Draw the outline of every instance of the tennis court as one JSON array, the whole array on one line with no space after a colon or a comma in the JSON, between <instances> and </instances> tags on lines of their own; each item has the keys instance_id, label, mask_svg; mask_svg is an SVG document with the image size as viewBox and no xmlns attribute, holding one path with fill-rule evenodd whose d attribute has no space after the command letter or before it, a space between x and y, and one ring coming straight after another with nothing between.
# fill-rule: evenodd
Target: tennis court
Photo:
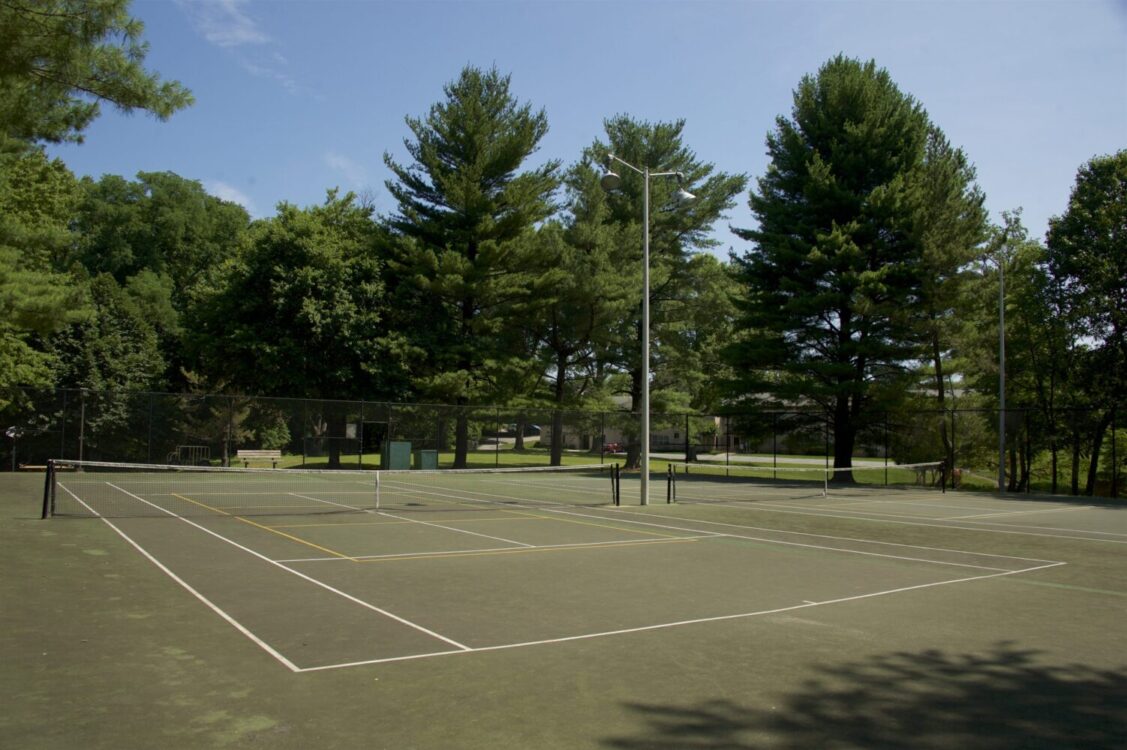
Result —
<instances>
[{"instance_id":1,"label":"tennis court","mask_svg":"<svg viewBox=\"0 0 1127 750\"><path fill-rule=\"evenodd\" d=\"M681 475L674 488L653 479L652 505L639 506L637 478L616 479L604 466L540 472L201 472L91 466L55 473L54 490L44 494L54 519L21 518L15 526L44 545L97 543L101 581L79 572L83 595L109 585L92 613L56 600L74 582L55 580L75 567L47 561L37 577L46 587L24 594L78 623L95 614L165 645L147 657L94 627L68 668L80 674L110 672L108 695L131 694L159 715L194 712L198 720L177 726L170 736L193 747L217 728L199 724L199 711L242 705L243 723L222 715L233 746L309 746L307 691L317 679L329 712L311 723L347 748L378 726L381 747L620 747L897 746L909 739L900 712L917 712L924 725L945 714L934 736L913 737L915 746L944 746L964 731L983 747L1056 746L1062 732L1084 732L1086 746L1116 746L1127 724L1113 701L1127 697L1127 558L1127 514L1118 506L940 491L928 486L838 486L720 472ZM104 694L94 694L93 706L74 709L117 747L150 746L154 731L134 705L136 745L106 715ZM43 708L34 695L72 694L73 685L53 684L65 667L23 657L17 673L42 688L18 699L30 716ZM178 663L173 688L164 682L170 648L187 649L216 683L189 680ZM984 735L971 726L984 709L973 700L1011 703L1016 715ZM398 687L365 713L350 703L385 679ZM154 706L133 685L157 675L173 696ZM8 718L3 736L36 747L29 723ZM172 610L183 624L157 635L143 626ZM174 603L135 621L139 598ZM246 701L216 688L233 680L251 685ZM115 647L134 675L115 684ZM36 629L10 613L14 631L32 639ZM139 595L117 585L123 577L145 580ZM1056 705L1053 713L1038 716L1030 698ZM9 649L40 648L16 639ZM245 716L268 716L260 729ZM54 640L49 626L34 643ZM212 662L206 646L227 656ZM801 721L826 710L817 724Z\"/></svg>"}]
</instances>

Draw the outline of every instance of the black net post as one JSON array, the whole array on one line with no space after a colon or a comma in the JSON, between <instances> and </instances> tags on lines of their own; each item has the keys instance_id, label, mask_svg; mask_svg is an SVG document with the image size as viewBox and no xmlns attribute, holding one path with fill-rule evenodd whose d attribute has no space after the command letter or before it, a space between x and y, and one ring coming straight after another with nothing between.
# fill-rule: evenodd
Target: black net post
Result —
<instances>
[{"instance_id":1,"label":"black net post","mask_svg":"<svg viewBox=\"0 0 1127 750\"><path fill-rule=\"evenodd\" d=\"M672 464L667 464L667 504L672 504L675 500L675 472Z\"/></svg>"},{"instance_id":2,"label":"black net post","mask_svg":"<svg viewBox=\"0 0 1127 750\"><path fill-rule=\"evenodd\" d=\"M53 507L54 481L54 463L53 459L48 459L45 477L41 519L46 519L51 515Z\"/></svg>"},{"instance_id":3,"label":"black net post","mask_svg":"<svg viewBox=\"0 0 1127 750\"><path fill-rule=\"evenodd\" d=\"M620 464L616 463L613 466L611 473L614 504L616 506L621 506Z\"/></svg>"}]
</instances>

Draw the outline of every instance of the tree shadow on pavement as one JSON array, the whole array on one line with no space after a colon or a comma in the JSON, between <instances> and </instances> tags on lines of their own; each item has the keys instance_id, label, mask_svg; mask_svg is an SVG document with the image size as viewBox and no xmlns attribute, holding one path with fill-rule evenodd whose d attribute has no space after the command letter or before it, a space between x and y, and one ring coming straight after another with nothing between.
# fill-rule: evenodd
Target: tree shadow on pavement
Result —
<instances>
[{"instance_id":1,"label":"tree shadow on pavement","mask_svg":"<svg viewBox=\"0 0 1127 750\"><path fill-rule=\"evenodd\" d=\"M938 650L881 655L860 661L824 667L793 693L779 696L771 705L744 706L734 697L687 705L626 704L647 725L638 736L607 738L604 746L634 750L786 748L955 748L962 750L1093 748L1127 748L1127 667L1097 669L1082 665L1053 666L1038 662L1038 654L1003 641L984 654L948 654Z\"/></svg>"}]
</instances>

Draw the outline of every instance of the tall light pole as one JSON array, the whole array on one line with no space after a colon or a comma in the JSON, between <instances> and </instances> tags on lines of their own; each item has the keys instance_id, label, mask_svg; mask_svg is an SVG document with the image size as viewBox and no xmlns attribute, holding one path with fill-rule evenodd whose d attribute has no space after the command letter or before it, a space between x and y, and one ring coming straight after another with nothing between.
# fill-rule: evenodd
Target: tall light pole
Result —
<instances>
[{"instance_id":1,"label":"tall light pole","mask_svg":"<svg viewBox=\"0 0 1127 750\"><path fill-rule=\"evenodd\" d=\"M1000 253L997 261L999 272L999 464L998 479L999 493L1006 493L1006 470L1005 466L1006 452L1005 426L1006 420L1005 389L1005 317L1004 256Z\"/></svg>"},{"instance_id":2,"label":"tall light pole","mask_svg":"<svg viewBox=\"0 0 1127 750\"><path fill-rule=\"evenodd\" d=\"M600 182L604 190L613 191L621 185L621 177L611 169L612 162L617 162L643 176L643 269L641 353L642 377L640 481L641 505L648 505L650 434L650 318L649 302L650 274L649 250L650 236L649 208L650 180L655 177L675 177L679 184L685 179L683 173L677 171L651 172L649 167L638 167L608 152L605 172ZM696 197L679 187L677 194L678 201L692 200Z\"/></svg>"}]
</instances>

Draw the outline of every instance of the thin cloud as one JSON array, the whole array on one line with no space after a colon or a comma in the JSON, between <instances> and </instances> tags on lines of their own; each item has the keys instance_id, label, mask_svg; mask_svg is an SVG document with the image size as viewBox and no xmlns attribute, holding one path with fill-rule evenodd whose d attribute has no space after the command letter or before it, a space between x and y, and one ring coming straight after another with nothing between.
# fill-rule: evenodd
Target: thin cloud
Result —
<instances>
[{"instance_id":1,"label":"thin cloud","mask_svg":"<svg viewBox=\"0 0 1127 750\"><path fill-rule=\"evenodd\" d=\"M195 27L210 43L226 48L266 44L272 41L271 37L259 28L257 23L241 10L246 3L242 0L177 0L177 5L184 10Z\"/></svg>"},{"instance_id":2,"label":"thin cloud","mask_svg":"<svg viewBox=\"0 0 1127 750\"><path fill-rule=\"evenodd\" d=\"M244 193L233 186L221 181L215 180L204 183L205 190L211 195L222 200L238 204L245 208L249 214L256 217L257 213L253 201Z\"/></svg>"},{"instance_id":3,"label":"thin cloud","mask_svg":"<svg viewBox=\"0 0 1127 750\"><path fill-rule=\"evenodd\" d=\"M288 60L277 48L278 42L261 28L256 20L245 11L247 0L176 0L177 4L183 11L197 31L210 43L222 48L231 50L238 65L250 75L276 82L291 95L301 93L302 88L294 78L287 72Z\"/></svg>"},{"instance_id":4,"label":"thin cloud","mask_svg":"<svg viewBox=\"0 0 1127 750\"><path fill-rule=\"evenodd\" d=\"M335 152L327 152L324 157L325 164L335 171L341 174L351 187L356 188L361 187L367 184L367 172L362 166L347 157Z\"/></svg>"},{"instance_id":5,"label":"thin cloud","mask_svg":"<svg viewBox=\"0 0 1127 750\"><path fill-rule=\"evenodd\" d=\"M264 64L245 59L238 61L244 70L254 76L275 81L291 94L296 94L300 92L301 88L293 78L279 68L268 63Z\"/></svg>"}]
</instances>

